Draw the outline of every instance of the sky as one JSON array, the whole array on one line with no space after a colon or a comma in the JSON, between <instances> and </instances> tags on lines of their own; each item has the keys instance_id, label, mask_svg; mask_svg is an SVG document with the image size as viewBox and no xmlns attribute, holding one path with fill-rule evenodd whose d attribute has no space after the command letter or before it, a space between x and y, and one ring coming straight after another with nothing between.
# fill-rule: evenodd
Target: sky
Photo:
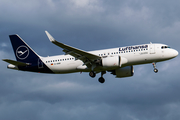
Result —
<instances>
[{"instance_id":1,"label":"sky","mask_svg":"<svg viewBox=\"0 0 180 120\"><path fill-rule=\"evenodd\" d=\"M109 73L104 75L106 82L101 85L98 81L99 74L94 78L89 77L88 73L56 74L43 74L18 71L7 69L8 62L0 61L0 119L3 120L76 120L111 120L176 120L180 118L180 83L179 76L180 56L168 61L157 63L157 67L159 71L157 74L153 72L153 66L150 64L134 66L135 73L133 77L123 78L117 78ZM56 40L74 47L87 51L149 43L164 43L179 51L180 40L180 1L176 0L169 1L165 0L114 0L112 1L106 0L16 0L0 0L0 59L15 59L14 53L9 39L9 35L14 34L18 34L22 38L40 55L45 57L48 56L63 54L62 49L56 46L49 41L44 31L47 30Z\"/></svg>"}]
</instances>

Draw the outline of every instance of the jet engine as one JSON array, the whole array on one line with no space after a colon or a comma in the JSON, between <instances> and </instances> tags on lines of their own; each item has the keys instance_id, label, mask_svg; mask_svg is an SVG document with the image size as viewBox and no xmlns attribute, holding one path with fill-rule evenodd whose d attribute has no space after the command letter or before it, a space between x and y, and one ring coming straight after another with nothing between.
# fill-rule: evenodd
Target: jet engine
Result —
<instances>
[{"instance_id":1,"label":"jet engine","mask_svg":"<svg viewBox=\"0 0 180 120\"><path fill-rule=\"evenodd\" d=\"M128 62L126 58L119 56L112 56L114 57L110 57L102 58L102 63L101 63L103 67L108 67L106 68L113 67L121 67L121 65L126 64Z\"/></svg>"},{"instance_id":2,"label":"jet engine","mask_svg":"<svg viewBox=\"0 0 180 120\"><path fill-rule=\"evenodd\" d=\"M112 74L117 76L115 77L118 78L129 77L133 76L134 72L134 70L133 66L126 66L126 67L115 69L117 70L112 71L111 75Z\"/></svg>"},{"instance_id":3,"label":"jet engine","mask_svg":"<svg viewBox=\"0 0 180 120\"><path fill-rule=\"evenodd\" d=\"M111 57L107 57L102 59L102 66L105 67L119 67L120 65L120 56L115 56Z\"/></svg>"}]
</instances>

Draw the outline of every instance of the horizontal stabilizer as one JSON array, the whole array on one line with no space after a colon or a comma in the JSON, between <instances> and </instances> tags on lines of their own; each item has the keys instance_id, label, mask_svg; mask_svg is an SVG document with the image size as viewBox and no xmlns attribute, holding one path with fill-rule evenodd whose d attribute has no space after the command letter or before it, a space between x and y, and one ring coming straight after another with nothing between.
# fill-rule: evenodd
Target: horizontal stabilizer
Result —
<instances>
[{"instance_id":1,"label":"horizontal stabilizer","mask_svg":"<svg viewBox=\"0 0 180 120\"><path fill-rule=\"evenodd\" d=\"M12 60L8 59L3 59L3 61L4 61L11 64L18 66L26 66L31 64L29 63L25 63Z\"/></svg>"}]
</instances>

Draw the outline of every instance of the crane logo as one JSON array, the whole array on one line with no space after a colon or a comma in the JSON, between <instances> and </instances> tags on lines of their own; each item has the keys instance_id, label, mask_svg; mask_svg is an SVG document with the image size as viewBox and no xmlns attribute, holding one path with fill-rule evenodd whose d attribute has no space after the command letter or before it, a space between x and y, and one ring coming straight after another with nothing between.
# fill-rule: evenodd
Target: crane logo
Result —
<instances>
[{"instance_id":1,"label":"crane logo","mask_svg":"<svg viewBox=\"0 0 180 120\"><path fill-rule=\"evenodd\" d=\"M29 49L25 46L19 46L16 51L16 56L20 59L22 60L27 58L29 55Z\"/></svg>"}]
</instances>

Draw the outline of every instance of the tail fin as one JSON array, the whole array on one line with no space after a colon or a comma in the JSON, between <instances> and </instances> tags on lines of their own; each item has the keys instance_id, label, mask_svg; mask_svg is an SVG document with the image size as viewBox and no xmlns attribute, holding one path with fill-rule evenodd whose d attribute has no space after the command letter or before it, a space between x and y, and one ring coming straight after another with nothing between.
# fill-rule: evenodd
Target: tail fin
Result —
<instances>
[{"instance_id":1,"label":"tail fin","mask_svg":"<svg viewBox=\"0 0 180 120\"><path fill-rule=\"evenodd\" d=\"M17 35L11 35L9 36L11 41L15 56L17 60L17 61L27 63L31 63L35 62L39 59L39 55L35 52L34 52L32 48L28 46L28 44L24 41Z\"/></svg>"}]
</instances>

